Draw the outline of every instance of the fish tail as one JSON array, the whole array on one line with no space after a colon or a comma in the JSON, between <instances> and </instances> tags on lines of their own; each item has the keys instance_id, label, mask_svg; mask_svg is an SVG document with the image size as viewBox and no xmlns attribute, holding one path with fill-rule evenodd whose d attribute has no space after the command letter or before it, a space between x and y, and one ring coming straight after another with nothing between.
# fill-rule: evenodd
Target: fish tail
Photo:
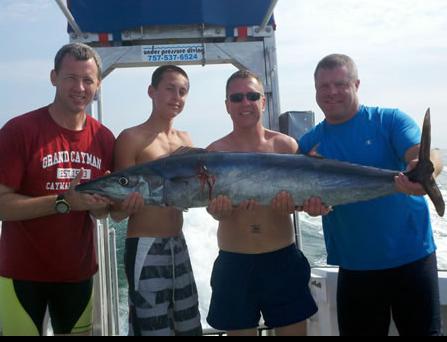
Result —
<instances>
[{"instance_id":1,"label":"fish tail","mask_svg":"<svg viewBox=\"0 0 447 342\"><path fill-rule=\"evenodd\" d=\"M437 184L433 176L434 166L430 158L431 150L431 130L430 107L425 114L419 156L419 161L416 167L409 172L405 173L408 178L413 182L416 182L421 184L436 208L437 213L443 218L445 211L445 202Z\"/></svg>"}]
</instances>

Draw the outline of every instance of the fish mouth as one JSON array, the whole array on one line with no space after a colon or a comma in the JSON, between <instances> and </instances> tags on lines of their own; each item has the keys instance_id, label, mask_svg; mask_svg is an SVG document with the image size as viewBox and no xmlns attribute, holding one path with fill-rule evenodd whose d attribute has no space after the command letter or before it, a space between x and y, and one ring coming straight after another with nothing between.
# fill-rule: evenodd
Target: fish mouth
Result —
<instances>
[{"instance_id":1,"label":"fish mouth","mask_svg":"<svg viewBox=\"0 0 447 342\"><path fill-rule=\"evenodd\" d=\"M83 193L92 194L98 194L103 196L108 193L104 190L100 188L96 188L89 186L91 185L84 184L80 184L75 187L75 191Z\"/></svg>"}]
</instances>

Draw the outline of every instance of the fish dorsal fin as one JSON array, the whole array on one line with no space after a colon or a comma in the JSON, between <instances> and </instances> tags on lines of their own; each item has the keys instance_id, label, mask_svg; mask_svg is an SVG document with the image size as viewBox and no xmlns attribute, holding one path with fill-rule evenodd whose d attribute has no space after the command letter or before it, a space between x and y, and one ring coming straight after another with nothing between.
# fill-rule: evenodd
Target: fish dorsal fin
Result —
<instances>
[{"instance_id":1,"label":"fish dorsal fin","mask_svg":"<svg viewBox=\"0 0 447 342\"><path fill-rule=\"evenodd\" d=\"M201 148L196 148L192 147L182 146L172 153L170 156L175 156L193 154L200 154L207 153L209 152L205 149Z\"/></svg>"}]
</instances>

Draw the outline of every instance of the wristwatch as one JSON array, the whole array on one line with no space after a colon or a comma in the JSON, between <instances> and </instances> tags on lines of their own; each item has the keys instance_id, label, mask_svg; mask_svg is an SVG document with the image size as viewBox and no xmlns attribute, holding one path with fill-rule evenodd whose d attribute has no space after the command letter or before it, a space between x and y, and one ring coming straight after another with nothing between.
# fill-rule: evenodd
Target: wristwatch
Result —
<instances>
[{"instance_id":1,"label":"wristwatch","mask_svg":"<svg viewBox=\"0 0 447 342\"><path fill-rule=\"evenodd\" d=\"M59 194L61 195L58 195L55 203L55 207L54 207L57 213L62 214L67 214L69 213L71 209L70 205L65 199L63 194Z\"/></svg>"}]
</instances>

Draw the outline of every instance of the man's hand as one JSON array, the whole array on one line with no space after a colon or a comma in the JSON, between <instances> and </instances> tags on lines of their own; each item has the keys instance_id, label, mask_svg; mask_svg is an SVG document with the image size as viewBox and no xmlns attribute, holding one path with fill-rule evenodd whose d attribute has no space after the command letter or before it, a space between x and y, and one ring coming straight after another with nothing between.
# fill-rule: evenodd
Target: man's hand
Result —
<instances>
[{"instance_id":1,"label":"man's hand","mask_svg":"<svg viewBox=\"0 0 447 342\"><path fill-rule=\"evenodd\" d=\"M239 209L249 211L254 211L259 208L259 204L254 200L248 200L241 202L239 205Z\"/></svg>"},{"instance_id":2,"label":"man's hand","mask_svg":"<svg viewBox=\"0 0 447 342\"><path fill-rule=\"evenodd\" d=\"M126 213L130 216L135 214L144 208L145 204L144 199L140 193L131 193L119 206L119 210Z\"/></svg>"},{"instance_id":3,"label":"man's hand","mask_svg":"<svg viewBox=\"0 0 447 342\"><path fill-rule=\"evenodd\" d=\"M83 172L83 168L81 170L72 182L71 182L69 190L64 194L65 199L70 205L72 211L101 211L106 209L112 204L111 200L105 197L95 194L94 195L82 193L75 191L75 187L80 184L82 178Z\"/></svg>"},{"instance_id":4,"label":"man's hand","mask_svg":"<svg viewBox=\"0 0 447 342\"><path fill-rule=\"evenodd\" d=\"M294 201L294 200L290 193L289 193L285 191L278 193L276 197L272 200L271 207L280 214L284 215L288 215L292 214L296 211L296 207Z\"/></svg>"},{"instance_id":5,"label":"man's hand","mask_svg":"<svg viewBox=\"0 0 447 342\"><path fill-rule=\"evenodd\" d=\"M305 212L309 215L313 217L323 216L327 215L332 211L332 207L328 207L323 204L320 198L313 197L305 201L300 209L300 210Z\"/></svg>"},{"instance_id":6,"label":"man's hand","mask_svg":"<svg viewBox=\"0 0 447 342\"><path fill-rule=\"evenodd\" d=\"M218 221L222 221L228 218L232 215L233 211L233 205L230 199L226 196L218 196L218 197L212 200L209 205L207 209L208 213L212 215L214 219Z\"/></svg>"},{"instance_id":7,"label":"man's hand","mask_svg":"<svg viewBox=\"0 0 447 342\"><path fill-rule=\"evenodd\" d=\"M111 207L111 218L116 222L120 222L129 217L136 214L144 208L145 204L144 199L140 193L131 193L127 198L122 201L114 201Z\"/></svg>"},{"instance_id":8,"label":"man's hand","mask_svg":"<svg viewBox=\"0 0 447 342\"><path fill-rule=\"evenodd\" d=\"M419 196L421 196L426 195L426 191L424 189L421 184L412 182L402 173L399 174L399 175L395 177L395 186L397 190L398 191L408 195Z\"/></svg>"},{"instance_id":9,"label":"man's hand","mask_svg":"<svg viewBox=\"0 0 447 342\"><path fill-rule=\"evenodd\" d=\"M399 175L395 177L395 186L396 190L407 195L420 196L426 195L426 192L423 188L421 184L412 182L402 172ZM415 145L407 150L405 156L405 160L407 163L407 172L412 170L418 165L419 159L420 145ZM434 172L433 177L437 177L442 171L443 167L442 156L439 150L435 149L430 152L430 160L432 161L434 168Z\"/></svg>"},{"instance_id":10,"label":"man's hand","mask_svg":"<svg viewBox=\"0 0 447 342\"><path fill-rule=\"evenodd\" d=\"M420 196L427 195L421 184L412 182L409 179L409 178L402 173L395 177L395 186L398 191L408 195ZM413 170L417 165L419 161L418 159L413 159L408 162L407 171Z\"/></svg>"}]
</instances>

